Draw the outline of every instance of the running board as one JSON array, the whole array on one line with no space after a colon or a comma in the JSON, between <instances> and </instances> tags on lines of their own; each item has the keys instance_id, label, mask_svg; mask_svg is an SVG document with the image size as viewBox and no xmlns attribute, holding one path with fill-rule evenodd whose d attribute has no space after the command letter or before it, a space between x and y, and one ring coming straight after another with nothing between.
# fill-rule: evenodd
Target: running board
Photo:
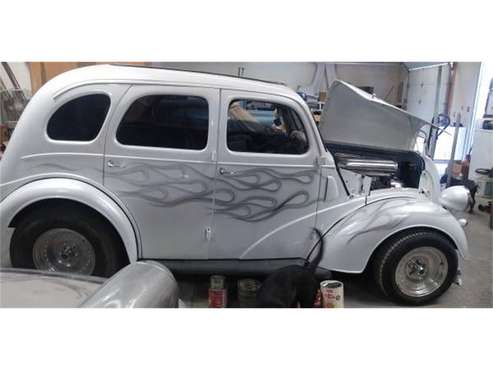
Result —
<instances>
[{"instance_id":1,"label":"running board","mask_svg":"<svg viewBox=\"0 0 493 370\"><path fill-rule=\"evenodd\" d=\"M301 258L293 259L276 259L254 260L237 260L233 259L209 260L156 260L171 270L175 274L200 275L218 274L238 276L252 275L257 276L267 275L280 268L292 265L304 266L305 260ZM330 271L319 266L316 271L317 276L325 277L329 275Z\"/></svg>"}]
</instances>

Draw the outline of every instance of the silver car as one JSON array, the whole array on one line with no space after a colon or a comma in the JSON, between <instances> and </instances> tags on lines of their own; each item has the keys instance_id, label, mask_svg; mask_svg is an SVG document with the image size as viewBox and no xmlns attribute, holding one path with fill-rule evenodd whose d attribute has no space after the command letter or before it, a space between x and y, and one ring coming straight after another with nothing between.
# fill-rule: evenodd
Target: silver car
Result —
<instances>
[{"instance_id":1,"label":"silver car","mask_svg":"<svg viewBox=\"0 0 493 370\"><path fill-rule=\"evenodd\" d=\"M314 226L323 231L326 248L319 269L356 273L371 269L381 290L392 299L409 304L424 304L445 292L459 272L459 257L467 257L467 242L461 224L448 210L466 207L469 193L463 188L450 188L440 195L437 170L424 152L429 124L339 80L330 88L319 128L302 98L284 85L220 75L128 66L99 65L69 71L47 82L30 101L20 119L1 163L0 197L2 265L109 277L126 264L142 259L159 260L174 271L234 274L264 274L282 266L303 262L316 242Z\"/></svg>"}]
</instances>

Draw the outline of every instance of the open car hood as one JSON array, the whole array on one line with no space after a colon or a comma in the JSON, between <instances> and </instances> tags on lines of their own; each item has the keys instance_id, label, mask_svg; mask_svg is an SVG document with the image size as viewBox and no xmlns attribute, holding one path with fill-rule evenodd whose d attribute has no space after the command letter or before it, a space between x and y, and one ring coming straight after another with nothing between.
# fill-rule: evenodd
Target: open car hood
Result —
<instances>
[{"instance_id":1,"label":"open car hood","mask_svg":"<svg viewBox=\"0 0 493 370\"><path fill-rule=\"evenodd\" d=\"M321 134L325 142L335 142L397 150L414 150L417 137L421 128L430 123L369 94L345 82L338 80L329 87L328 97L323 110L319 125Z\"/></svg>"}]
</instances>

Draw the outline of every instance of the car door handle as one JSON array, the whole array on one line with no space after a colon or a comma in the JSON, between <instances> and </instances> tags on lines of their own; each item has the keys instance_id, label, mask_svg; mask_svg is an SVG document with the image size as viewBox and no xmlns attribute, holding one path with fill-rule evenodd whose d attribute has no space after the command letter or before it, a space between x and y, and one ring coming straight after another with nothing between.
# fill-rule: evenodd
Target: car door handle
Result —
<instances>
[{"instance_id":1,"label":"car door handle","mask_svg":"<svg viewBox=\"0 0 493 370\"><path fill-rule=\"evenodd\" d=\"M234 175L235 173L235 171L224 169L226 168L220 167L219 170L219 174L222 175Z\"/></svg>"},{"instance_id":2,"label":"car door handle","mask_svg":"<svg viewBox=\"0 0 493 370\"><path fill-rule=\"evenodd\" d=\"M107 166L111 168L124 168L125 166L125 165L121 163L117 163L112 160L108 160L107 162Z\"/></svg>"}]
</instances>

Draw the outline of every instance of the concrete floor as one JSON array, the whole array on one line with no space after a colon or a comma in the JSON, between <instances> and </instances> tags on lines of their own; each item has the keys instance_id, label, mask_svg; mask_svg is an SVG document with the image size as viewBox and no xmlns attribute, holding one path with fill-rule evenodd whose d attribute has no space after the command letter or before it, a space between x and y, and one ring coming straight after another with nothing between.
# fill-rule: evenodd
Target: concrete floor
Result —
<instances>
[{"instance_id":1,"label":"concrete floor","mask_svg":"<svg viewBox=\"0 0 493 370\"><path fill-rule=\"evenodd\" d=\"M468 238L471 257L468 261L463 261L462 269L463 286L452 285L448 291L427 307L439 307L446 308L467 307L471 308L482 307L493 307L493 234L488 225L489 219L487 214L475 210L475 214L464 215L470 221L465 230ZM363 275L334 274L334 278L344 283L345 298L345 308L399 307L398 305L385 299L379 293L374 286L371 278ZM203 277L179 279L180 293L183 307L207 307L208 303L207 299L208 279ZM230 307L239 307L235 298L236 292L230 288L228 300ZM230 281L230 287L235 285L234 281Z\"/></svg>"}]
</instances>

